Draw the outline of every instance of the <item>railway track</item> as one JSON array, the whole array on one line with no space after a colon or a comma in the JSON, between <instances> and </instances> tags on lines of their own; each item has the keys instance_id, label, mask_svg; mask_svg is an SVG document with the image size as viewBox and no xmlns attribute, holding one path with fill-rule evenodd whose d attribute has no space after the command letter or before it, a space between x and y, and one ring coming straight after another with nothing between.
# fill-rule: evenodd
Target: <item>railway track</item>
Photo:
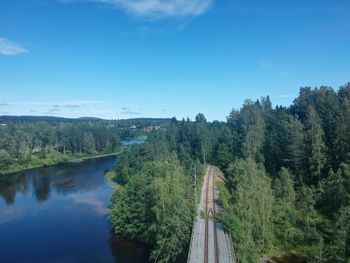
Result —
<instances>
[{"instance_id":1,"label":"railway track","mask_svg":"<svg viewBox=\"0 0 350 263\"><path fill-rule=\"evenodd\" d=\"M229 233L225 231L223 223L218 221L216 217L222 209L215 203L217 191L214 183L218 180L225 182L225 178L216 172L217 167L211 166L209 165L206 171L201 191L201 197L198 206L198 213L194 222L192 231L191 240L187 263L236 263L233 250L231 238Z\"/></svg>"},{"instance_id":2,"label":"railway track","mask_svg":"<svg viewBox=\"0 0 350 263\"><path fill-rule=\"evenodd\" d=\"M205 221L205 240L204 259L204 263L211 263L211 259L209 262L209 226L210 222L212 223L214 248L214 262L219 263L219 252L217 232L216 221L215 223L216 211L215 202L216 196L214 168L211 165L208 172L208 176L206 180L206 187L205 210L206 214Z\"/></svg>"}]
</instances>

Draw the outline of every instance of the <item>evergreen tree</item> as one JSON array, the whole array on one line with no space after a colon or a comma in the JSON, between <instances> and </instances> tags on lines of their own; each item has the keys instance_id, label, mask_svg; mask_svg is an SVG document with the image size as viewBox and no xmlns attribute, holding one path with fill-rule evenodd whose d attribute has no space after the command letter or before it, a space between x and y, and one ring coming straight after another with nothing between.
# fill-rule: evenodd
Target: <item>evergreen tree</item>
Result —
<instances>
[{"instance_id":1,"label":"evergreen tree","mask_svg":"<svg viewBox=\"0 0 350 263\"><path fill-rule=\"evenodd\" d=\"M311 105L308 110L307 117L305 125L306 133L305 141L306 151L305 153L307 157L306 161L307 167L307 171L310 178L306 178L308 182L315 183L320 181L322 170L324 168L326 161L325 150L324 137L324 133L320 124L319 118L316 112Z\"/></svg>"},{"instance_id":2,"label":"evergreen tree","mask_svg":"<svg viewBox=\"0 0 350 263\"><path fill-rule=\"evenodd\" d=\"M249 158L245 160L241 159L236 161L230 165L227 171L227 175L229 180L230 191L232 196L232 204L233 210L228 209L228 213L234 214L235 221L232 225L227 221L227 224L232 226L231 231L237 235L237 251L240 262L256 262L260 253L267 251L271 244L273 235L272 230L272 213L273 199L270 180L267 176L264 169L252 159ZM223 217L226 221L230 216L224 216Z\"/></svg>"}]
</instances>

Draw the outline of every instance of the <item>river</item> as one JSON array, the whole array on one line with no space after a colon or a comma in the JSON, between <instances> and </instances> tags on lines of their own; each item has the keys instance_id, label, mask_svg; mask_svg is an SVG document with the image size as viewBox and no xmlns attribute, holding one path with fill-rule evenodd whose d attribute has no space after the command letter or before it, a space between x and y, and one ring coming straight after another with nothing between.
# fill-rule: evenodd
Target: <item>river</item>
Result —
<instances>
[{"instance_id":1,"label":"river","mask_svg":"<svg viewBox=\"0 0 350 263\"><path fill-rule=\"evenodd\" d=\"M0 263L11 263L31 262L40 263L60 263L101 262L105 263L112 262L147 262L147 250L144 245L124 240L118 237L111 237L111 228L107 215L107 208L109 200L114 190L109 185L104 176L104 172L112 168L116 163L116 158L105 158L72 165L61 165L53 167L41 168L0 178Z\"/></svg>"}]
</instances>

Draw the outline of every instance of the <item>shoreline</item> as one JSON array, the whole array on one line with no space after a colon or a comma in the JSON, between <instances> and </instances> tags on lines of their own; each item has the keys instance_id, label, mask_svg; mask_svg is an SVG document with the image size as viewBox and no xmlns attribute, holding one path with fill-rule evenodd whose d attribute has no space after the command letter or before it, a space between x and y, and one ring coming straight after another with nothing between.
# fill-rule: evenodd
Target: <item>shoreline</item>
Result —
<instances>
[{"instance_id":1,"label":"shoreline","mask_svg":"<svg viewBox=\"0 0 350 263\"><path fill-rule=\"evenodd\" d=\"M123 185L116 183L118 182L113 181L114 171L113 169L109 171L104 174L105 177L108 182L108 183L110 186L112 188L117 191L119 191L123 189L124 187Z\"/></svg>"},{"instance_id":2,"label":"shoreline","mask_svg":"<svg viewBox=\"0 0 350 263\"><path fill-rule=\"evenodd\" d=\"M80 163L86 161L93 160L106 157L118 156L119 155L123 152L123 148L121 151L113 153L103 154L81 157L72 157L72 159L63 160L55 161L57 162L39 164L35 165L30 165L18 168L10 171L2 172L0 170L0 177L14 175L12 174L17 174L23 172L29 171L34 169L46 167L51 167L63 164L75 164Z\"/></svg>"}]
</instances>

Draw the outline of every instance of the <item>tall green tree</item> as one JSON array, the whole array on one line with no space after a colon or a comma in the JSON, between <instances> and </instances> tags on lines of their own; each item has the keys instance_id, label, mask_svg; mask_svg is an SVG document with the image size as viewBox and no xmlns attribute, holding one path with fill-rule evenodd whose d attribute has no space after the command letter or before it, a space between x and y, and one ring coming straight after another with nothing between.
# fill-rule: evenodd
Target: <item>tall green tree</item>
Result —
<instances>
[{"instance_id":1,"label":"tall green tree","mask_svg":"<svg viewBox=\"0 0 350 263\"><path fill-rule=\"evenodd\" d=\"M305 124L306 134L305 141L306 151L305 153L307 157L306 162L306 170L310 178L306 178L308 182L318 183L320 181L322 170L325 166L326 162L326 157L325 152L326 148L324 142L324 133L320 123L320 120L314 108L311 105L308 109L306 122Z\"/></svg>"},{"instance_id":2,"label":"tall green tree","mask_svg":"<svg viewBox=\"0 0 350 263\"><path fill-rule=\"evenodd\" d=\"M262 166L257 164L252 158L240 159L230 164L227 173L229 181L229 190L232 196L231 205L233 209L228 208L226 213L226 206L223 219L230 228L237 238L236 242L237 246L237 251L240 262L255 262L259 259L259 254L266 252L271 247L273 235L272 224L272 217L273 197L270 180L266 174ZM232 222L230 218L235 218Z\"/></svg>"}]
</instances>

